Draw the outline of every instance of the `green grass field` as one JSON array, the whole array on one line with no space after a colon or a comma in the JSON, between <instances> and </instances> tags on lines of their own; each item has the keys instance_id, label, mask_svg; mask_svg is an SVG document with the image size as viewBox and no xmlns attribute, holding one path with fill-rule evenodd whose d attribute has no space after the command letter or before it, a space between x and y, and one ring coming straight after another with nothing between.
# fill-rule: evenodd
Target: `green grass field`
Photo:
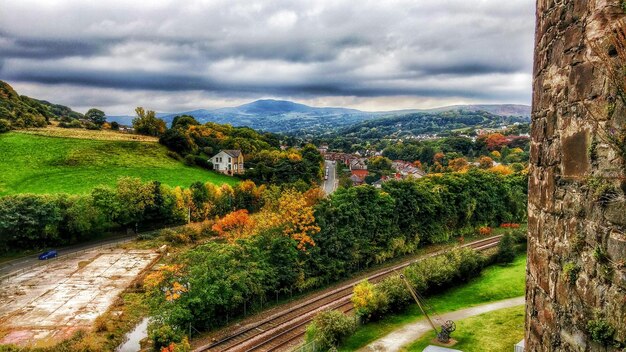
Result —
<instances>
[{"instance_id":1,"label":"green grass field","mask_svg":"<svg viewBox=\"0 0 626 352\"><path fill-rule=\"evenodd\" d=\"M118 179L125 176L137 177L145 181L157 180L166 185L187 187L195 181L210 182L220 185L225 183L233 185L237 183L236 179L199 168L186 166L182 163L167 156L165 147L153 142L119 141L49 137L15 132L0 134L0 195L23 193L68 193L72 194L87 193L97 185L115 185Z\"/></svg>"},{"instance_id":2,"label":"green grass field","mask_svg":"<svg viewBox=\"0 0 626 352\"><path fill-rule=\"evenodd\" d=\"M522 296L525 292L525 278L526 256L521 254L512 264L506 266L494 265L485 269L480 276L468 282L467 284L452 288L433 296L427 298L427 304L437 313L442 313L496 301ZM380 321L366 324L358 328L356 332L341 345L339 351L355 351L399 328L404 325L423 318L422 314L416 305L412 305L408 310L401 314L390 316Z\"/></svg>"},{"instance_id":3,"label":"green grass field","mask_svg":"<svg viewBox=\"0 0 626 352\"><path fill-rule=\"evenodd\" d=\"M522 305L515 307L507 308L456 321L457 331L453 334L458 343L451 348L469 352L505 352L512 351L514 345L524 337L524 327L525 307ZM431 345L436 333L432 332L423 336L408 346L404 351L420 352L429 345Z\"/></svg>"}]
</instances>

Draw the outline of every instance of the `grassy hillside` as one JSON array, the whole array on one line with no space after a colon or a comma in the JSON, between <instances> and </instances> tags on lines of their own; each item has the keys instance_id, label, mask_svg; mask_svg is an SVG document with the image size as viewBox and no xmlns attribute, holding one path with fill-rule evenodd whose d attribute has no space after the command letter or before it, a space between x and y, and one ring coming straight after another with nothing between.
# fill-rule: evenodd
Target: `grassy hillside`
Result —
<instances>
[{"instance_id":1,"label":"grassy hillside","mask_svg":"<svg viewBox=\"0 0 626 352\"><path fill-rule=\"evenodd\" d=\"M146 142L101 140L51 137L14 132L0 134L0 195L19 193L85 193L100 184L114 185L118 178L125 176L138 177L145 181L156 180L171 186L188 186L194 181L212 182L219 185L226 183L235 185L236 179L202 169L187 166L167 156L166 148L156 143Z\"/></svg>"},{"instance_id":2,"label":"grassy hillside","mask_svg":"<svg viewBox=\"0 0 626 352\"><path fill-rule=\"evenodd\" d=\"M68 118L73 119L82 118L82 114L73 111L68 107L24 96L20 96L7 82L0 81L0 133L4 129L16 129L28 127L45 127L50 119Z\"/></svg>"}]
</instances>

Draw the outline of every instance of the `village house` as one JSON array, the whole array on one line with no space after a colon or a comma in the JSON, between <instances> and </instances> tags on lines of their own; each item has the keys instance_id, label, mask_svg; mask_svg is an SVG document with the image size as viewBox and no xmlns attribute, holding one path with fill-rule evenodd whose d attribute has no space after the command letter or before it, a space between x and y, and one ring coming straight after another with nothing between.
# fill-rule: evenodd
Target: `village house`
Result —
<instances>
[{"instance_id":1,"label":"village house","mask_svg":"<svg viewBox=\"0 0 626 352\"><path fill-rule=\"evenodd\" d=\"M404 178L408 177L419 178L423 177L426 173L419 168L408 162L400 160L392 161L392 168L399 174Z\"/></svg>"},{"instance_id":2,"label":"village house","mask_svg":"<svg viewBox=\"0 0 626 352\"><path fill-rule=\"evenodd\" d=\"M214 156L209 160L213 165L213 169L224 174L229 175L235 175L244 173L244 159L243 155L240 150L222 150Z\"/></svg>"}]
</instances>

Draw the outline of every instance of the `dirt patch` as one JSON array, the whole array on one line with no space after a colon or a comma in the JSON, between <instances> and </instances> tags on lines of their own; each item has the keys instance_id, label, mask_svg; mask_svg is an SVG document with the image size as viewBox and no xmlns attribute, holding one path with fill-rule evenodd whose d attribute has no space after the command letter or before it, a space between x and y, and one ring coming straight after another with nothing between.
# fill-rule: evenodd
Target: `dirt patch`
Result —
<instances>
[{"instance_id":1,"label":"dirt patch","mask_svg":"<svg viewBox=\"0 0 626 352\"><path fill-rule=\"evenodd\" d=\"M0 289L0 331L7 331L0 339L0 344L15 344L25 346L36 346L53 344L70 336L77 331L91 329L96 318L107 310L119 295L159 254L149 250L131 250L116 248L85 253L78 257L61 261L41 267L5 282Z\"/></svg>"}]
</instances>

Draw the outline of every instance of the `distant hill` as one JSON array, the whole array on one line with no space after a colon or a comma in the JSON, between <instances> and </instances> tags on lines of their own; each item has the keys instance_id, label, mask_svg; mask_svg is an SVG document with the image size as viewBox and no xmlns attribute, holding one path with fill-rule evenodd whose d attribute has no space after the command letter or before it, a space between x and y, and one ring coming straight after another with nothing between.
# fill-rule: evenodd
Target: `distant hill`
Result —
<instances>
[{"instance_id":1,"label":"distant hill","mask_svg":"<svg viewBox=\"0 0 626 352\"><path fill-rule=\"evenodd\" d=\"M354 138L363 140L370 139L390 138L394 139L403 138L409 138L423 135L440 134L444 132L459 131L470 129L495 128L517 124L526 124L530 123L530 117L521 115L498 115L479 109L472 111L468 109L447 110L443 109L441 111L417 112L384 117L362 122L333 132L327 137L338 136L345 138Z\"/></svg>"},{"instance_id":2,"label":"distant hill","mask_svg":"<svg viewBox=\"0 0 626 352\"><path fill-rule=\"evenodd\" d=\"M0 120L8 121L12 128L39 127L44 127L50 119L70 118L71 119L82 118L83 115L66 106L55 104L45 101L19 95L7 82L0 81Z\"/></svg>"},{"instance_id":3,"label":"distant hill","mask_svg":"<svg viewBox=\"0 0 626 352\"><path fill-rule=\"evenodd\" d=\"M500 105L462 105L450 106L432 109L367 112L355 109L328 107L312 107L307 105L281 100L265 99L234 107L215 109L203 109L174 113L162 113L156 114L169 123L178 115L188 115L192 116L202 123L211 122L236 126L247 126L254 129L272 132L300 132L314 134L332 131L374 119L408 116L418 113L436 113L450 111L474 112L481 111L489 112L495 116L518 116L528 118L530 114L530 107L525 105L504 104ZM109 116L108 120L126 124L132 123L133 116Z\"/></svg>"},{"instance_id":4,"label":"distant hill","mask_svg":"<svg viewBox=\"0 0 626 352\"><path fill-rule=\"evenodd\" d=\"M475 105L455 105L436 108L429 109L405 110L397 111L396 113L434 112L457 111L464 111L471 112L484 111L499 116L514 116L531 117L531 107L527 105L515 104L477 104Z\"/></svg>"}]
</instances>

